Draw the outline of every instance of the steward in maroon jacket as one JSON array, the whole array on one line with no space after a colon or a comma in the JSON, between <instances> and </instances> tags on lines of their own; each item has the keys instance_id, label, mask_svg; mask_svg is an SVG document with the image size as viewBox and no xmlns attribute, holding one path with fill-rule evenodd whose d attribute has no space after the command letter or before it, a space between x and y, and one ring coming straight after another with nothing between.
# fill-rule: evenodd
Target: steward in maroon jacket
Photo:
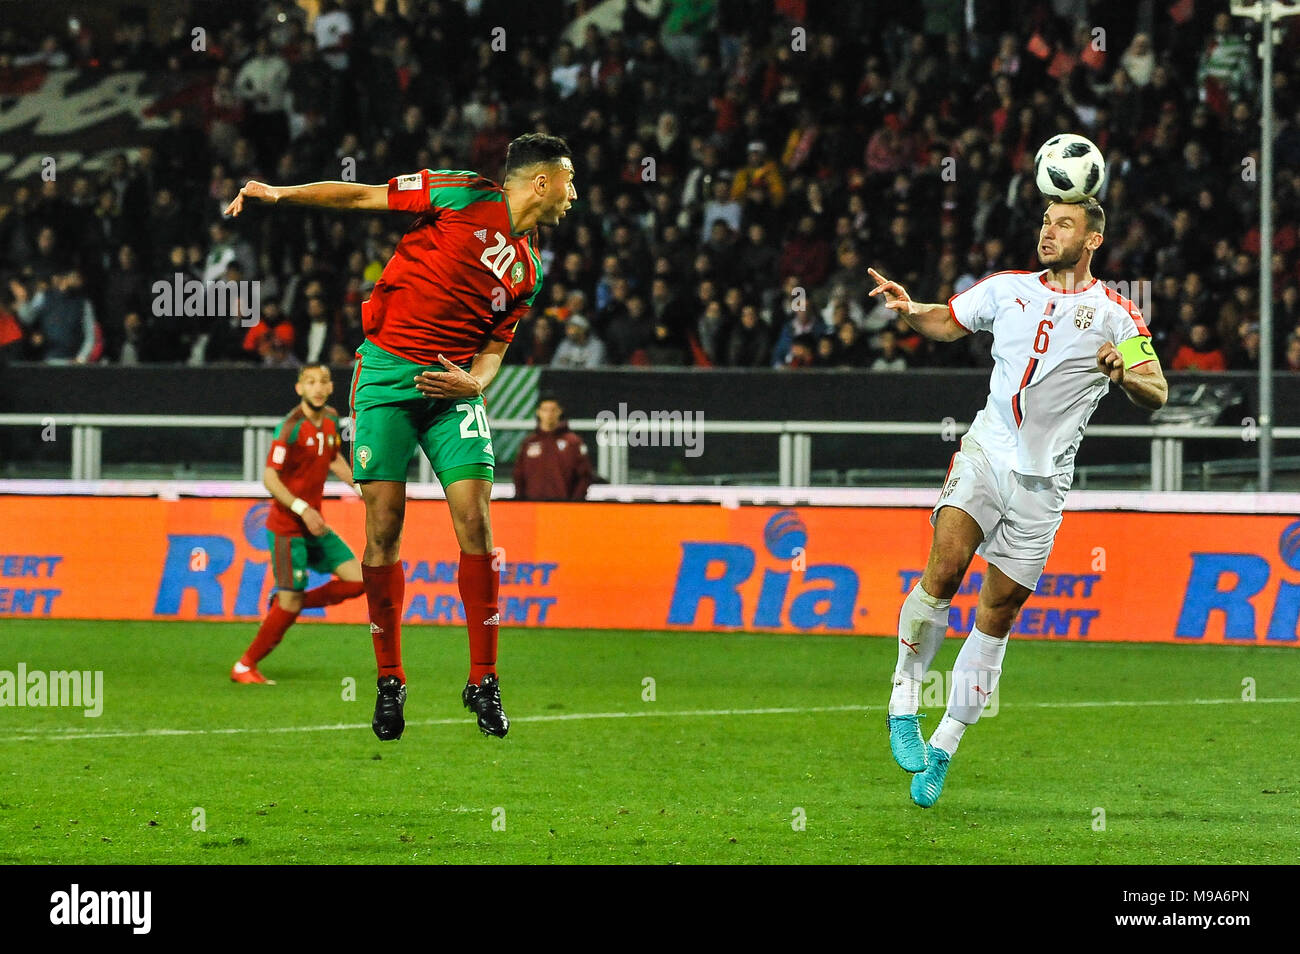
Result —
<instances>
[{"instance_id":1,"label":"steward in maroon jacket","mask_svg":"<svg viewBox=\"0 0 1300 954\"><path fill-rule=\"evenodd\" d=\"M538 429L529 435L521 445L515 461L513 472L515 499L542 501L584 501L588 487L593 481L591 465L586 445L578 435L571 431L563 420L563 407L557 399L544 395L537 408Z\"/></svg>"}]
</instances>

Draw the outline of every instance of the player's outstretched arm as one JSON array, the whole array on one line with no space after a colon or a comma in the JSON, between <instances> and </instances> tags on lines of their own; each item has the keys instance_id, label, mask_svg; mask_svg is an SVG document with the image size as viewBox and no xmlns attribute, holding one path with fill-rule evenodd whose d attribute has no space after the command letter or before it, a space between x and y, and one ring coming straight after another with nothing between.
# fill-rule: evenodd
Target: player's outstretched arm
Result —
<instances>
[{"instance_id":1,"label":"player's outstretched arm","mask_svg":"<svg viewBox=\"0 0 1300 954\"><path fill-rule=\"evenodd\" d=\"M886 279L873 269L868 269L869 274L877 286L869 292L869 296L884 294L886 307L902 315L911 327L925 337L940 341L951 341L966 336L970 332L954 320L947 304L926 304L914 302L903 287L897 283Z\"/></svg>"},{"instance_id":2,"label":"player's outstretched arm","mask_svg":"<svg viewBox=\"0 0 1300 954\"><path fill-rule=\"evenodd\" d=\"M244 207L245 200L256 200L276 204L281 203L339 209L388 210L388 185L367 185L343 182L318 182L293 186L274 186L251 179L225 210L225 215L238 216Z\"/></svg>"}]
</instances>

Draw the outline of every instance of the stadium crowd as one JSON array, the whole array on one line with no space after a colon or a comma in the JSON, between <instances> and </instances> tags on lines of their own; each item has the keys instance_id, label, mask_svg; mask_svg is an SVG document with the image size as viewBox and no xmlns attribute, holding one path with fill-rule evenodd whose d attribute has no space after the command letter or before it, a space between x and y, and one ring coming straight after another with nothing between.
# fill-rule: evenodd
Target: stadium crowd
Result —
<instances>
[{"instance_id":1,"label":"stadium crowd","mask_svg":"<svg viewBox=\"0 0 1300 954\"><path fill-rule=\"evenodd\" d=\"M986 334L943 345L925 341L868 295L870 264L926 301L942 301L999 268L1037 269L1035 236L1044 205L1032 179L1034 151L1054 132L1083 132L1108 156L1107 238L1092 268L1142 307L1168 370L1256 368L1259 347L1256 69L1250 25L1191 1L1155 4L1151 23L1139 21L1140 3L927 0L909 9L805 0L703 0L630 3L616 28L565 31L589 3L420 2L324 4L312 22L293 2L229 3L229 21L210 23L205 51L193 50L193 24L178 19L162 38L133 23L111 35L27 36L13 23L0 30L0 91L47 69L153 70L169 93L155 106L168 123L145 148L115 157L105 168L19 183L0 208L0 353L17 359L120 363L249 361L284 367L313 360L348 366L361 339L360 306L402 234L398 216L326 214L293 208L223 220L221 211L248 178L284 184L348 177L373 184L419 168L471 168L498 179L508 140L526 130L563 134L573 146L579 201L559 227L540 229L545 287L506 361L587 368L613 365L902 368L991 365ZM1300 58L1300 25L1290 20L1278 52L1275 233L1272 249L1277 367L1300 372L1300 102L1287 64ZM156 316L153 283L178 274L203 281L259 281L259 322Z\"/></svg>"}]
</instances>

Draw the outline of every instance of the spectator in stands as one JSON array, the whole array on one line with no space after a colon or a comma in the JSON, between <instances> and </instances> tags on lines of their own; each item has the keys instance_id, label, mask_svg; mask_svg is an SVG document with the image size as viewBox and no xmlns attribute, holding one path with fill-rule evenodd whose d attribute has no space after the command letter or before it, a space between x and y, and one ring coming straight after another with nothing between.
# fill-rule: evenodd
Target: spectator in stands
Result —
<instances>
[{"instance_id":1,"label":"spectator in stands","mask_svg":"<svg viewBox=\"0 0 1300 954\"><path fill-rule=\"evenodd\" d=\"M25 260L19 262L22 268L23 274L33 279L44 281L49 279L66 264L67 258L59 247L56 229L47 225L36 231L35 246L32 252Z\"/></svg>"},{"instance_id":2,"label":"spectator in stands","mask_svg":"<svg viewBox=\"0 0 1300 954\"><path fill-rule=\"evenodd\" d=\"M736 174L732 183L731 194L733 200L740 200L746 197L752 189L757 189L765 195L771 206L778 207L784 202L786 187L777 161L769 156L766 144L761 140L754 140L748 144L746 165Z\"/></svg>"},{"instance_id":3,"label":"spectator in stands","mask_svg":"<svg viewBox=\"0 0 1300 954\"><path fill-rule=\"evenodd\" d=\"M703 303L703 310L698 320L695 330L695 337L709 365L716 366L725 362L728 327L727 314L721 302L714 298Z\"/></svg>"},{"instance_id":4,"label":"spectator in stands","mask_svg":"<svg viewBox=\"0 0 1300 954\"><path fill-rule=\"evenodd\" d=\"M1294 333L1287 336L1283 358L1283 370L1293 373L1300 373L1300 333Z\"/></svg>"},{"instance_id":5,"label":"spectator in stands","mask_svg":"<svg viewBox=\"0 0 1300 954\"><path fill-rule=\"evenodd\" d=\"M131 311L125 315L122 322L123 335L116 358L118 363L124 365L134 365L163 360L169 360L173 357L164 349L163 343L158 340L158 331L156 322L148 312Z\"/></svg>"},{"instance_id":6,"label":"spectator in stands","mask_svg":"<svg viewBox=\"0 0 1300 954\"><path fill-rule=\"evenodd\" d=\"M272 353L272 341L277 338L290 348L294 346L295 334L293 325L282 311L278 300L272 299L261 302L261 320L248 328L242 344L242 349L247 359L270 364Z\"/></svg>"},{"instance_id":7,"label":"spectator in stands","mask_svg":"<svg viewBox=\"0 0 1300 954\"><path fill-rule=\"evenodd\" d=\"M730 175L723 173L714 178L711 185L712 191L710 198L704 205L701 218L700 237L701 243L708 241L717 222L723 222L733 230L739 230L741 226L742 207L729 182Z\"/></svg>"},{"instance_id":8,"label":"spectator in stands","mask_svg":"<svg viewBox=\"0 0 1300 954\"><path fill-rule=\"evenodd\" d=\"M736 255L736 277L748 294L761 294L763 290L769 288L778 268L778 253L771 242L764 226L760 223L751 223L745 231L745 239L738 244Z\"/></svg>"},{"instance_id":9,"label":"spectator in stands","mask_svg":"<svg viewBox=\"0 0 1300 954\"><path fill-rule=\"evenodd\" d=\"M236 92L244 104L244 132L255 146L259 165L264 169L272 169L289 141L288 112L290 101L290 68L282 56L272 48L269 38L264 35L255 40L254 55L244 62L233 81Z\"/></svg>"},{"instance_id":10,"label":"spectator in stands","mask_svg":"<svg viewBox=\"0 0 1300 954\"><path fill-rule=\"evenodd\" d=\"M84 364L96 360L103 349L93 307L83 292L80 274L74 269L56 273L47 285L30 295L22 283L14 281L9 285L15 301L20 322L27 327L30 346L40 359L51 364Z\"/></svg>"},{"instance_id":11,"label":"spectator in stands","mask_svg":"<svg viewBox=\"0 0 1300 954\"><path fill-rule=\"evenodd\" d=\"M541 314L521 324L515 343L507 352L507 361L519 360L525 365L539 367L550 364L558 346L563 325L548 314Z\"/></svg>"},{"instance_id":12,"label":"spectator in stands","mask_svg":"<svg viewBox=\"0 0 1300 954\"><path fill-rule=\"evenodd\" d=\"M1204 100L1220 115L1228 115L1229 101L1239 99L1254 91L1254 69L1251 45L1243 33L1233 29L1230 15L1226 12L1218 12L1214 18L1212 35L1208 38L1202 51L1197 71L1197 80Z\"/></svg>"},{"instance_id":13,"label":"spectator in stands","mask_svg":"<svg viewBox=\"0 0 1300 954\"><path fill-rule=\"evenodd\" d=\"M819 339L811 334L800 334L795 336L788 350L784 361L776 367L780 369L800 369L813 367L817 362L817 343Z\"/></svg>"},{"instance_id":14,"label":"spectator in stands","mask_svg":"<svg viewBox=\"0 0 1300 954\"><path fill-rule=\"evenodd\" d=\"M1191 327L1188 342L1178 349L1171 366L1172 370L1211 371L1227 370L1227 363L1223 353L1213 342L1210 325L1198 323Z\"/></svg>"},{"instance_id":15,"label":"spectator in stands","mask_svg":"<svg viewBox=\"0 0 1300 954\"><path fill-rule=\"evenodd\" d=\"M873 371L905 371L908 367L908 360L899 346L896 331L892 328L886 328L879 335L879 352L872 361L869 368Z\"/></svg>"},{"instance_id":16,"label":"spectator in stands","mask_svg":"<svg viewBox=\"0 0 1300 954\"><path fill-rule=\"evenodd\" d=\"M612 316L601 334L606 347L608 363L613 365L645 363L645 348L650 340L653 330L650 324L650 315L645 298L639 295L632 295L627 298L626 307Z\"/></svg>"},{"instance_id":17,"label":"spectator in stands","mask_svg":"<svg viewBox=\"0 0 1300 954\"><path fill-rule=\"evenodd\" d=\"M1237 333L1228 357L1228 370L1258 371L1260 358L1260 334L1258 322L1243 321L1237 329Z\"/></svg>"},{"instance_id":18,"label":"spectator in stands","mask_svg":"<svg viewBox=\"0 0 1300 954\"><path fill-rule=\"evenodd\" d=\"M868 284L866 269L856 245L851 240L843 240L836 250L836 258L840 268L831 274L826 284L825 293L818 296L823 301L841 301L856 308L860 311L861 303L867 301Z\"/></svg>"},{"instance_id":19,"label":"spectator in stands","mask_svg":"<svg viewBox=\"0 0 1300 954\"><path fill-rule=\"evenodd\" d=\"M319 294L308 297L306 312L306 333L301 347L303 364L318 364L327 357L334 329L335 319L329 312L323 291ZM291 335L286 343L291 347L295 344Z\"/></svg>"},{"instance_id":20,"label":"spectator in stands","mask_svg":"<svg viewBox=\"0 0 1300 954\"><path fill-rule=\"evenodd\" d=\"M118 362L125 337L125 316L130 313L142 313L149 310L151 299L149 283L139 269L135 251L130 245L123 245L117 251L117 267L108 277L107 287L104 292L104 308L102 325L106 361Z\"/></svg>"},{"instance_id":21,"label":"spectator in stands","mask_svg":"<svg viewBox=\"0 0 1300 954\"><path fill-rule=\"evenodd\" d=\"M793 352L796 339L807 336L813 342L827 334L829 330L820 315L805 306L791 311L789 317L782 326L772 353L772 362L774 367L790 366L794 361Z\"/></svg>"},{"instance_id":22,"label":"spectator in stands","mask_svg":"<svg viewBox=\"0 0 1300 954\"><path fill-rule=\"evenodd\" d=\"M1146 88L1150 83L1156 63L1156 59L1149 34L1140 33L1135 35L1131 43L1121 58L1121 64L1124 72L1134 85L1140 88Z\"/></svg>"},{"instance_id":23,"label":"spectator in stands","mask_svg":"<svg viewBox=\"0 0 1300 954\"><path fill-rule=\"evenodd\" d=\"M834 362L838 367L859 368L867 367L871 359L869 343L853 321L843 321L834 327L834 335L836 342Z\"/></svg>"},{"instance_id":24,"label":"spectator in stands","mask_svg":"<svg viewBox=\"0 0 1300 954\"><path fill-rule=\"evenodd\" d=\"M731 333L727 345L727 365L737 367L764 367L769 365L770 333L769 325L760 317L758 308L754 304L746 303L741 308L739 318Z\"/></svg>"},{"instance_id":25,"label":"spectator in stands","mask_svg":"<svg viewBox=\"0 0 1300 954\"><path fill-rule=\"evenodd\" d=\"M666 0L661 37L663 47L669 56L683 64L692 62L696 59L715 12L715 0Z\"/></svg>"},{"instance_id":26,"label":"spectator in stands","mask_svg":"<svg viewBox=\"0 0 1300 954\"><path fill-rule=\"evenodd\" d=\"M562 403L552 394L542 394L536 410L537 429L526 437L519 448L513 468L514 497L518 500L547 501L583 501L594 479L586 443L568 427Z\"/></svg>"},{"instance_id":27,"label":"spectator in stands","mask_svg":"<svg viewBox=\"0 0 1300 954\"><path fill-rule=\"evenodd\" d=\"M350 63L348 50L352 42L354 27L351 17L347 11L341 8L337 0L322 0L320 11L314 22L315 40L327 64L336 72L343 73L348 70Z\"/></svg>"},{"instance_id":28,"label":"spectator in stands","mask_svg":"<svg viewBox=\"0 0 1300 954\"><path fill-rule=\"evenodd\" d=\"M653 327L651 341L646 345L645 352L647 365L661 367L678 367L689 364L686 347L679 332L662 321L656 321Z\"/></svg>"},{"instance_id":29,"label":"spectator in stands","mask_svg":"<svg viewBox=\"0 0 1300 954\"><path fill-rule=\"evenodd\" d=\"M1110 60L1081 40L1070 3L1055 2L1020 20L993 2L971 3L959 37L926 39L919 24L900 34L868 27L867 6L727 1L713 5L681 2L657 19L638 8L624 11L622 38L588 26L579 47L560 41L563 15L512 31L506 58L490 48L492 4L418 3L377 14L334 2L324 5L308 31L297 5L280 0L242 20L238 4L208 38L212 79L196 84L188 23L178 18L158 41L134 26L111 35L47 36L35 22L8 24L5 55L39 70L58 62L100 70L147 61L162 86L156 148L123 141L105 169L78 168L36 188L19 185L0 211L0 260L35 278L77 266L115 352L128 336L115 276L120 245L131 244L146 275L172 268L173 248L190 240L253 169L291 181L340 178L342 156L356 157L360 181L381 181L417 166L501 172L500 131L521 125L582 133L581 175L589 184L566 229L542 230L545 288L537 313L581 290L602 338L612 326L648 345L641 359L609 340L610 358L678 363L707 301L697 309L695 261L706 251L718 294L735 284L777 331L792 317L784 278L797 271L814 310L828 303L836 277L777 263L783 250L805 242L804 215L813 217L812 239L837 251L846 241L888 265L897 280L960 291L994 269L1038 267L1021 242L1004 246L1005 237L1035 229L1043 208L1031 175L1034 150L1058 126L1087 131L1111 160L1104 201L1114 221L1098 274L1176 284L1176 295L1157 295L1151 326L1170 364L1196 321L1223 319L1223 351L1234 364L1245 360L1237 326L1257 310L1256 188L1234 175L1220 183L1211 171L1238 163L1230 145L1258 138L1253 55L1241 26L1226 15L1186 16L1188 3L1155 10L1140 36L1132 16L1107 23ZM330 358L347 296L366 294L395 243L391 219L308 214L249 224L198 254L183 249L181 271L204 279L224 275L231 256L296 318L300 349L309 325L302 290L319 278L327 330L319 354ZM1299 177L1286 174L1300 154L1300 128L1283 45L1273 81L1278 100L1275 343L1279 359L1300 315L1286 309L1287 288L1297 283ZM594 271L610 254L648 312L642 330L603 309L613 285ZM910 360L941 366L977 365L989 357L979 335L953 343L919 347ZM271 76L289 120L269 142L262 130L254 78ZM189 356L197 321L164 326L138 354ZM506 360L537 362L528 321ZM945 157L956 157L966 185L958 189L937 175ZM23 68L0 64L0 81L22 96ZM870 309L860 330L869 338L892 322ZM807 29L807 54L791 52L788 27ZM541 330L536 343L544 364L558 337ZM640 181L643 157L656 157L657 179ZM245 329L240 329L231 353L215 348L208 358L240 356ZM310 249L319 275L300 275L299 261ZM729 304L725 323L734 337L744 322ZM1192 302L1194 321L1176 322L1181 302ZM657 36L666 25L676 57L666 54ZM950 11L926 10L926 23L951 20ZM636 182L621 182L631 148ZM1215 222L1213 241L1196 224ZM742 352L755 333L734 339Z\"/></svg>"},{"instance_id":30,"label":"spectator in stands","mask_svg":"<svg viewBox=\"0 0 1300 954\"><path fill-rule=\"evenodd\" d=\"M793 277L807 290L818 288L826 279L831 269L831 250L826 238L818 232L815 216L806 213L799 220L794 234L782 247L778 267L779 278ZM762 230L762 225L752 226Z\"/></svg>"},{"instance_id":31,"label":"spectator in stands","mask_svg":"<svg viewBox=\"0 0 1300 954\"><path fill-rule=\"evenodd\" d=\"M582 368L593 369L602 366L605 362L605 349L601 340L590 333L590 323L582 314L573 314L565 323L565 336L556 349L550 364L554 367L563 368Z\"/></svg>"},{"instance_id":32,"label":"spectator in stands","mask_svg":"<svg viewBox=\"0 0 1300 954\"><path fill-rule=\"evenodd\" d=\"M202 280L208 282L220 280L233 262L239 265L242 274L250 270L253 257L250 247L236 236L224 221L216 220L209 227L210 245L205 259Z\"/></svg>"},{"instance_id":33,"label":"spectator in stands","mask_svg":"<svg viewBox=\"0 0 1300 954\"><path fill-rule=\"evenodd\" d=\"M0 290L0 367L12 360L18 360L24 357L24 335L22 326L13 310L9 296Z\"/></svg>"}]
</instances>

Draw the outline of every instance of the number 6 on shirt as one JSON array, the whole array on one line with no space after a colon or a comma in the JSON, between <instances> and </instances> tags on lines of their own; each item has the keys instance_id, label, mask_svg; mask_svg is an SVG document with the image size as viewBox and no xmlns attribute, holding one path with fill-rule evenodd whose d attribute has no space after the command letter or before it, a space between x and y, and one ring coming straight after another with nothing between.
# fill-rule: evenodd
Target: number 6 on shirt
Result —
<instances>
[{"instance_id":1,"label":"number 6 on shirt","mask_svg":"<svg viewBox=\"0 0 1300 954\"><path fill-rule=\"evenodd\" d=\"M1034 353L1043 354L1047 351L1050 342L1049 338L1048 331L1054 327L1053 322L1049 319L1043 319L1039 324L1037 332L1033 344Z\"/></svg>"}]
</instances>

